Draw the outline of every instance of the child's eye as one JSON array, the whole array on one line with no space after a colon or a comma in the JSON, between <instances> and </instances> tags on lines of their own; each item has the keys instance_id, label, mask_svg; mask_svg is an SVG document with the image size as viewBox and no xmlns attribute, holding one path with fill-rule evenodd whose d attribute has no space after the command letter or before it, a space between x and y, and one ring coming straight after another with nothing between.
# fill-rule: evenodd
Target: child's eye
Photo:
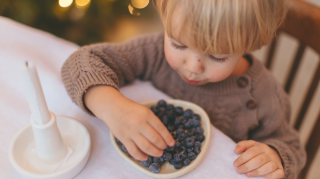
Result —
<instances>
[{"instance_id":1,"label":"child's eye","mask_svg":"<svg viewBox=\"0 0 320 179\"><path fill-rule=\"evenodd\" d=\"M212 56L214 55L209 55L210 58L218 62L224 62L228 59L226 58L219 58Z\"/></svg>"},{"instance_id":2,"label":"child's eye","mask_svg":"<svg viewBox=\"0 0 320 179\"><path fill-rule=\"evenodd\" d=\"M188 47L184 46L180 46L176 44L173 42L171 42L171 44L174 48L182 50L180 49L184 49Z\"/></svg>"}]
</instances>

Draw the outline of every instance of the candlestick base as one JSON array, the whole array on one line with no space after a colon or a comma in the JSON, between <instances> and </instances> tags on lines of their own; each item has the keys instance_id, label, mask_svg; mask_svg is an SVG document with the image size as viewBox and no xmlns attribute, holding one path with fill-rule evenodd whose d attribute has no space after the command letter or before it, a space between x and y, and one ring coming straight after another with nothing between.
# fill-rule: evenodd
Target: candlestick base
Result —
<instances>
[{"instance_id":1,"label":"candlestick base","mask_svg":"<svg viewBox=\"0 0 320 179\"><path fill-rule=\"evenodd\" d=\"M13 166L19 173L23 177L29 179L70 179L77 175L83 168L87 162L90 154L91 142L90 136L88 131L84 125L78 121L72 118L64 116L56 116L57 124L61 134L63 141L67 147L68 153L64 159L54 164L50 163L44 163L37 157L33 131L32 130L32 126L29 124L20 130L14 137L11 143L9 151L9 155L10 161Z\"/></svg>"}]
</instances>

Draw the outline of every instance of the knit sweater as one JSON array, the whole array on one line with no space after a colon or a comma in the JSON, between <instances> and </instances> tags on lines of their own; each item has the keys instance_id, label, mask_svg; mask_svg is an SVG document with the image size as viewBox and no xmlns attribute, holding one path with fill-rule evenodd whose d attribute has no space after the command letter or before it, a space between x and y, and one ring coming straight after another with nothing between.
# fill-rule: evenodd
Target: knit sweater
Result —
<instances>
[{"instance_id":1,"label":"knit sweater","mask_svg":"<svg viewBox=\"0 0 320 179\"><path fill-rule=\"evenodd\" d=\"M295 179L305 164L306 160L306 154L304 148L299 141L298 133L289 125L290 115L290 103L287 95L282 88L264 66L257 60L248 55L245 58L252 63L249 69L245 74L228 77L224 81L197 86L186 83L179 75L176 71L171 68L167 62L164 53L164 34L153 34L138 37L122 44L102 43L82 47L71 55L64 64L61 72L64 84L69 95L74 103L90 115L94 115L91 111L87 109L84 103L83 97L87 89L96 85L108 85L113 87L118 90L122 86L134 81L136 79L146 80L151 81L156 88L176 99L180 99L192 102L202 107L207 113L213 125L236 142L243 140L253 140L267 144L278 152L284 167L285 179Z\"/></svg>"}]
</instances>

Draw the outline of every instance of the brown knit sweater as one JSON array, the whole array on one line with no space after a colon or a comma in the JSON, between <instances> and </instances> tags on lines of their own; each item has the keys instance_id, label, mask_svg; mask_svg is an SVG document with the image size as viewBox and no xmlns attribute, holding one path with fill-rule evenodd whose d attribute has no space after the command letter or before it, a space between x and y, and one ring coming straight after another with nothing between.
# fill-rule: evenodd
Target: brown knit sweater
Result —
<instances>
[{"instance_id":1,"label":"brown knit sweater","mask_svg":"<svg viewBox=\"0 0 320 179\"><path fill-rule=\"evenodd\" d=\"M174 98L190 101L199 105L208 113L212 124L231 138L236 142L249 139L265 143L276 150L279 154L283 162L285 174L285 178L295 179L305 164L306 156L304 148L299 141L297 133L293 128L289 126L290 113L290 105L288 97L282 88L260 62L248 56L245 57L251 62L251 66L246 74L230 77L220 82L214 83L210 83L200 86L191 85L183 81L176 71L173 70L166 61L164 53L164 34L154 34L139 37L122 44L101 43L82 47L71 55L64 64L62 68L62 76L65 87L73 102L89 114L94 115L84 106L83 96L87 89L95 85L107 85L112 86L117 89L122 86L131 82L138 78L142 80L148 80L152 82L155 87Z\"/></svg>"}]
</instances>

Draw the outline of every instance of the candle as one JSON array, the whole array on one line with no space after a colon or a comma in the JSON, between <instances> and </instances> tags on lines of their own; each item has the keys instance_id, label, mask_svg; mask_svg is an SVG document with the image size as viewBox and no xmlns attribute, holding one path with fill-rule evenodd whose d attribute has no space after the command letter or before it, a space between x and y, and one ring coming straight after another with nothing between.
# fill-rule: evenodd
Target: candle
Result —
<instances>
[{"instance_id":1,"label":"candle","mask_svg":"<svg viewBox=\"0 0 320 179\"><path fill-rule=\"evenodd\" d=\"M43 92L37 72L36 68L33 63L27 62L26 63L24 67L22 67L22 68L26 90L26 94L29 104L29 106L31 110L31 120L34 120L36 124L41 125L43 125L50 121L51 116L46 103Z\"/></svg>"}]
</instances>

